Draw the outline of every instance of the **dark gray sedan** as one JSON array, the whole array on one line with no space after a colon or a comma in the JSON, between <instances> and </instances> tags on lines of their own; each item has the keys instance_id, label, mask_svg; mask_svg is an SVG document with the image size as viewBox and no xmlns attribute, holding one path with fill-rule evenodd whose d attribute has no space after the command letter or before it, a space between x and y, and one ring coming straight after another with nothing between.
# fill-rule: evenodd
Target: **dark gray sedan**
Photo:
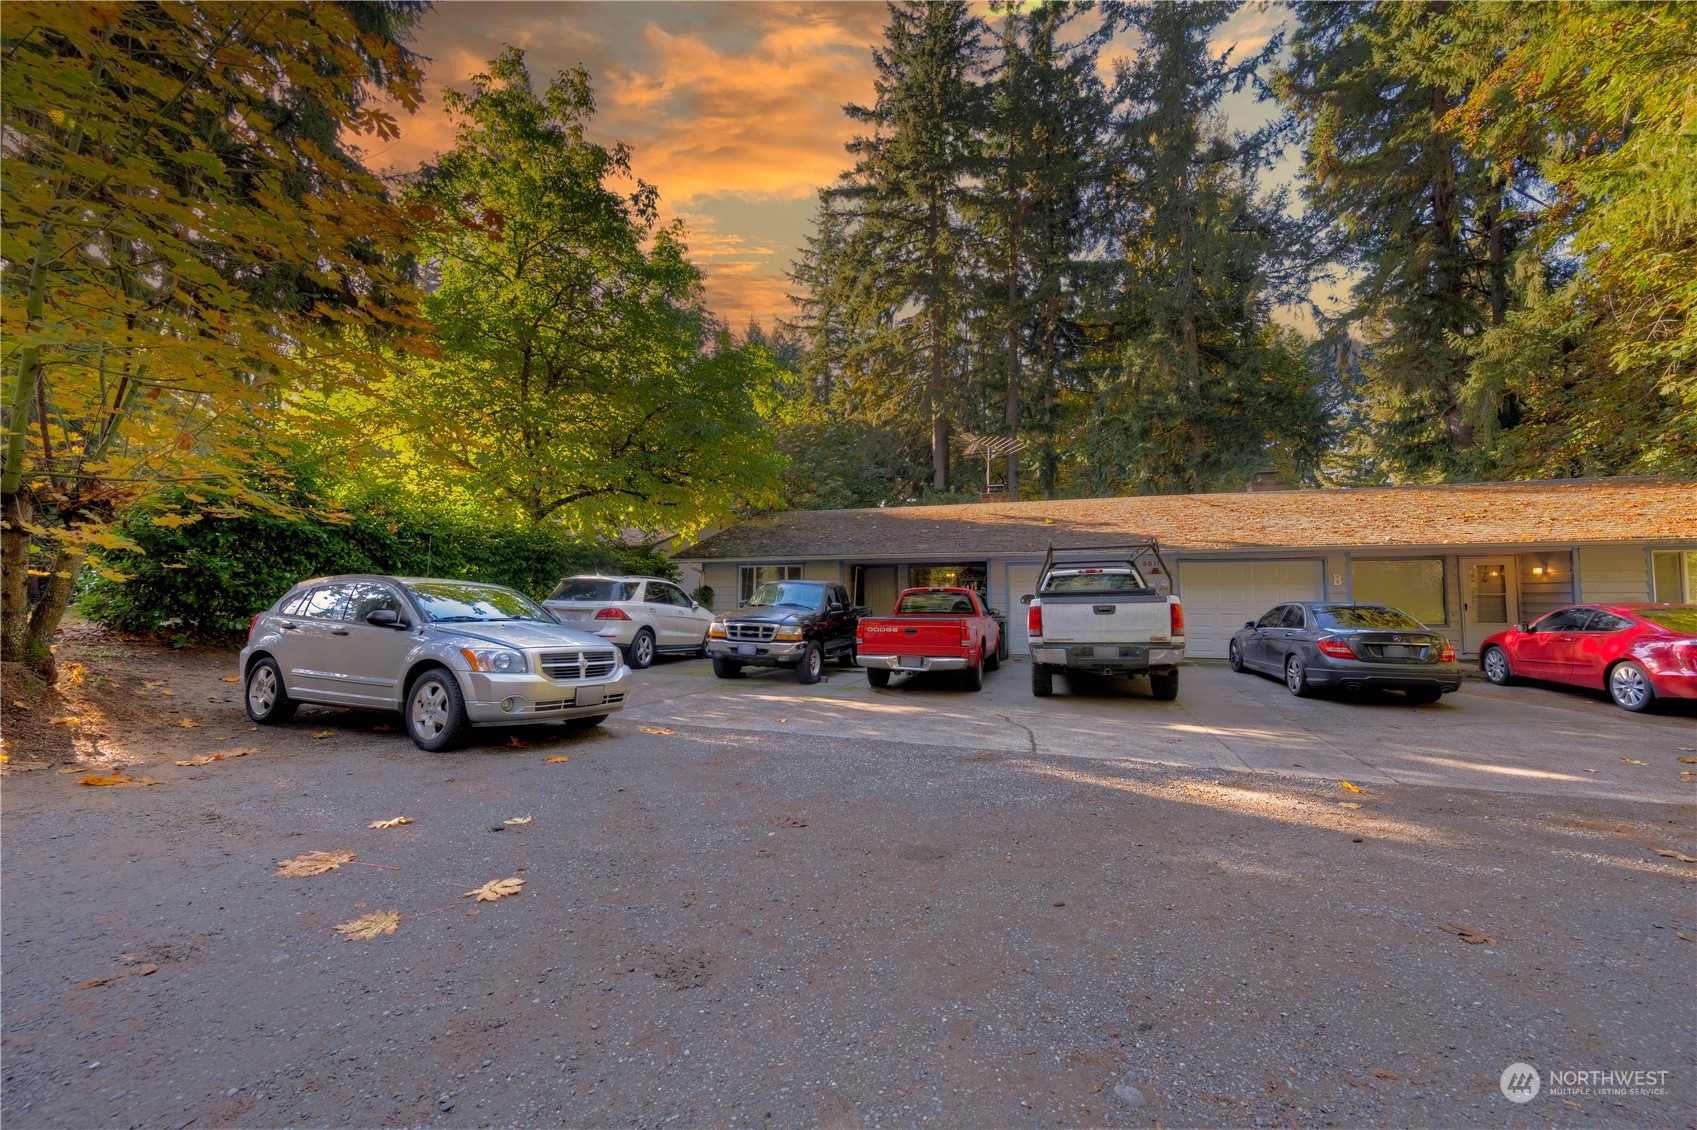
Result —
<instances>
[{"instance_id":1,"label":"dark gray sedan","mask_svg":"<svg viewBox=\"0 0 1697 1130\"><path fill-rule=\"evenodd\" d=\"M1341 688L1353 692L1386 689L1400 690L1414 702L1432 702L1460 687L1461 671L1451 642L1398 609L1383 605L1315 602L1279 605L1256 621L1247 622L1230 643L1228 657L1233 671L1255 670L1283 678L1291 693L1302 698L1319 689Z\"/></svg>"}]
</instances>

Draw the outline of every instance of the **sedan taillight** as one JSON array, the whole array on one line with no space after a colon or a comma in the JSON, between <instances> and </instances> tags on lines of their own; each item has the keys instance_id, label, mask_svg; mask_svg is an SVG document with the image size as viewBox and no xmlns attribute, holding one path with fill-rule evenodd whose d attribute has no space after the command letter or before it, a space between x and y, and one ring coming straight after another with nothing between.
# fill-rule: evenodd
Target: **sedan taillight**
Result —
<instances>
[{"instance_id":1,"label":"sedan taillight","mask_svg":"<svg viewBox=\"0 0 1697 1130\"><path fill-rule=\"evenodd\" d=\"M1333 658L1348 659L1355 659L1355 653L1349 644L1344 640L1331 638L1323 638L1317 641L1318 650L1323 654Z\"/></svg>"},{"instance_id":2,"label":"sedan taillight","mask_svg":"<svg viewBox=\"0 0 1697 1130\"><path fill-rule=\"evenodd\" d=\"M594 618L597 620L604 620L627 621L631 619L623 610L616 608L605 608L598 611Z\"/></svg>"},{"instance_id":3,"label":"sedan taillight","mask_svg":"<svg viewBox=\"0 0 1697 1130\"><path fill-rule=\"evenodd\" d=\"M1456 654L1453 645L1450 641L1446 640L1443 645L1440 657L1440 661L1445 663L1452 662L1456 659Z\"/></svg>"}]
</instances>

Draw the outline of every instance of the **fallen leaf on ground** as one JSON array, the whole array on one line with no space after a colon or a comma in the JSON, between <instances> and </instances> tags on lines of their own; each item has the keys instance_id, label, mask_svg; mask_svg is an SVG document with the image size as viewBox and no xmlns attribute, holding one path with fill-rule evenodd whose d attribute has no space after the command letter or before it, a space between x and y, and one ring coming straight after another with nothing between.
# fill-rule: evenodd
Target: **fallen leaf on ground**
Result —
<instances>
[{"instance_id":1,"label":"fallen leaf on ground","mask_svg":"<svg viewBox=\"0 0 1697 1130\"><path fill-rule=\"evenodd\" d=\"M254 748L237 748L196 758L175 761L177 766L203 766L214 762L244 757L257 752Z\"/></svg>"},{"instance_id":2,"label":"fallen leaf on ground","mask_svg":"<svg viewBox=\"0 0 1697 1130\"><path fill-rule=\"evenodd\" d=\"M776 718L776 722L781 724L787 723L788 719L780 717L782 718Z\"/></svg>"},{"instance_id":3,"label":"fallen leaf on ground","mask_svg":"<svg viewBox=\"0 0 1697 1130\"><path fill-rule=\"evenodd\" d=\"M145 786L154 785L160 783L147 777L137 778L120 770L106 776L90 773L80 778L79 784L87 786L112 786L116 787L133 786Z\"/></svg>"},{"instance_id":4,"label":"fallen leaf on ground","mask_svg":"<svg viewBox=\"0 0 1697 1130\"><path fill-rule=\"evenodd\" d=\"M530 743L523 741L516 735L511 735L506 745L511 748L528 748Z\"/></svg>"},{"instance_id":5,"label":"fallen leaf on ground","mask_svg":"<svg viewBox=\"0 0 1697 1130\"><path fill-rule=\"evenodd\" d=\"M1592 774L1597 774L1602 771L1598 769L1587 768L1583 768L1581 771Z\"/></svg>"},{"instance_id":6,"label":"fallen leaf on ground","mask_svg":"<svg viewBox=\"0 0 1697 1130\"><path fill-rule=\"evenodd\" d=\"M63 768L57 771L61 775L85 773L89 771L85 768L72 767L68 768Z\"/></svg>"},{"instance_id":7,"label":"fallen leaf on ground","mask_svg":"<svg viewBox=\"0 0 1697 1130\"><path fill-rule=\"evenodd\" d=\"M1338 806L1347 809L1360 809L1361 805L1356 802L1351 802L1346 801L1342 802L1338 802Z\"/></svg>"},{"instance_id":8,"label":"fallen leaf on ground","mask_svg":"<svg viewBox=\"0 0 1697 1130\"><path fill-rule=\"evenodd\" d=\"M62 716L51 719L51 725L57 725L74 726L82 724L83 718L76 716Z\"/></svg>"},{"instance_id":9,"label":"fallen leaf on ground","mask_svg":"<svg viewBox=\"0 0 1697 1130\"><path fill-rule=\"evenodd\" d=\"M110 977L93 979L80 983L77 988L89 988L102 986L129 977L144 977L156 972L159 967L155 964L145 964L132 971Z\"/></svg>"},{"instance_id":10,"label":"fallen leaf on ground","mask_svg":"<svg viewBox=\"0 0 1697 1130\"><path fill-rule=\"evenodd\" d=\"M1653 854L1662 857L1675 859L1681 862L1690 863L1697 863L1697 858L1685 855L1676 851L1660 848L1651 848Z\"/></svg>"},{"instance_id":11,"label":"fallen leaf on ground","mask_svg":"<svg viewBox=\"0 0 1697 1130\"><path fill-rule=\"evenodd\" d=\"M174 691L168 688L163 688L159 691L161 695L174 697Z\"/></svg>"},{"instance_id":12,"label":"fallen leaf on ground","mask_svg":"<svg viewBox=\"0 0 1697 1130\"><path fill-rule=\"evenodd\" d=\"M187 717L179 719L178 725L182 728L199 728L201 724Z\"/></svg>"},{"instance_id":13,"label":"fallen leaf on ground","mask_svg":"<svg viewBox=\"0 0 1697 1130\"><path fill-rule=\"evenodd\" d=\"M660 727L640 727L641 732L659 735L664 735L668 736L676 733L675 729ZM779 719L780 723L785 719Z\"/></svg>"},{"instance_id":14,"label":"fallen leaf on ground","mask_svg":"<svg viewBox=\"0 0 1697 1130\"><path fill-rule=\"evenodd\" d=\"M371 822L367 827L371 829L383 829L413 823L413 819L402 816L386 820L380 820Z\"/></svg>"},{"instance_id":15,"label":"fallen leaf on ground","mask_svg":"<svg viewBox=\"0 0 1697 1130\"><path fill-rule=\"evenodd\" d=\"M1649 763L1633 759L1623 757L1619 759L1624 763L1632 765L1643 766L1647 767Z\"/></svg>"},{"instance_id":16,"label":"fallen leaf on ground","mask_svg":"<svg viewBox=\"0 0 1697 1130\"><path fill-rule=\"evenodd\" d=\"M1349 792L1358 794L1364 792L1361 788L1346 780L1340 780L1338 785Z\"/></svg>"},{"instance_id":17,"label":"fallen leaf on ground","mask_svg":"<svg viewBox=\"0 0 1697 1130\"><path fill-rule=\"evenodd\" d=\"M563 763L570 760L569 755L552 755L545 758L545 763Z\"/></svg>"},{"instance_id":18,"label":"fallen leaf on ground","mask_svg":"<svg viewBox=\"0 0 1697 1130\"><path fill-rule=\"evenodd\" d=\"M1389 1080L1396 1080L1400 1077L1397 1074L1387 1071L1376 1069L1372 1071L1372 1075L1377 1078Z\"/></svg>"},{"instance_id":19,"label":"fallen leaf on ground","mask_svg":"<svg viewBox=\"0 0 1697 1130\"><path fill-rule=\"evenodd\" d=\"M520 817L516 816L505 820L503 824L510 825L524 825L531 822L532 817L527 815Z\"/></svg>"},{"instance_id":20,"label":"fallen leaf on ground","mask_svg":"<svg viewBox=\"0 0 1697 1130\"><path fill-rule=\"evenodd\" d=\"M324 730L325 731L310 732L309 737L313 739L326 739L334 736L334 731Z\"/></svg>"},{"instance_id":21,"label":"fallen leaf on ground","mask_svg":"<svg viewBox=\"0 0 1697 1130\"><path fill-rule=\"evenodd\" d=\"M222 681L228 683L238 683L242 681L240 675L224 676Z\"/></svg>"},{"instance_id":22,"label":"fallen leaf on ground","mask_svg":"<svg viewBox=\"0 0 1697 1130\"><path fill-rule=\"evenodd\" d=\"M356 854L349 851L312 851L291 859L278 862L278 868L273 874L277 877L307 877L319 875L337 869L341 864L351 862L356 858Z\"/></svg>"},{"instance_id":23,"label":"fallen leaf on ground","mask_svg":"<svg viewBox=\"0 0 1697 1130\"><path fill-rule=\"evenodd\" d=\"M1496 945L1496 940L1488 934L1474 928L1462 926L1452 923L1447 923L1439 928L1455 935L1468 944L1485 944Z\"/></svg>"},{"instance_id":24,"label":"fallen leaf on ground","mask_svg":"<svg viewBox=\"0 0 1697 1130\"><path fill-rule=\"evenodd\" d=\"M30 705L22 701L14 700L11 705L16 709L27 712L33 709ZM1691 759L1680 759L1683 760L1693 760Z\"/></svg>"},{"instance_id":25,"label":"fallen leaf on ground","mask_svg":"<svg viewBox=\"0 0 1697 1130\"><path fill-rule=\"evenodd\" d=\"M475 890L466 892L462 897L475 897L476 902L495 901L503 897L519 893L526 880L516 877L492 880Z\"/></svg>"},{"instance_id":26,"label":"fallen leaf on ground","mask_svg":"<svg viewBox=\"0 0 1697 1130\"><path fill-rule=\"evenodd\" d=\"M1687 936L1681 932L1676 932L1676 938L1689 942L1697 943L1697 938L1694 938Z\"/></svg>"},{"instance_id":27,"label":"fallen leaf on ground","mask_svg":"<svg viewBox=\"0 0 1697 1130\"><path fill-rule=\"evenodd\" d=\"M1678 762L1688 764L1697 764L1697 757L1685 757L1681 756L1676 759ZM20 703L14 703L14 705L25 709L29 709Z\"/></svg>"},{"instance_id":28,"label":"fallen leaf on ground","mask_svg":"<svg viewBox=\"0 0 1697 1130\"><path fill-rule=\"evenodd\" d=\"M384 732L392 732L392 726L387 723L381 723L372 728L373 732L383 733Z\"/></svg>"},{"instance_id":29,"label":"fallen leaf on ground","mask_svg":"<svg viewBox=\"0 0 1697 1130\"><path fill-rule=\"evenodd\" d=\"M365 940L394 933L400 920L398 909L391 911L378 911L333 927L334 931L345 935L344 941Z\"/></svg>"},{"instance_id":30,"label":"fallen leaf on ground","mask_svg":"<svg viewBox=\"0 0 1697 1130\"><path fill-rule=\"evenodd\" d=\"M144 681L143 686L150 688L156 688L164 686L163 681Z\"/></svg>"}]
</instances>

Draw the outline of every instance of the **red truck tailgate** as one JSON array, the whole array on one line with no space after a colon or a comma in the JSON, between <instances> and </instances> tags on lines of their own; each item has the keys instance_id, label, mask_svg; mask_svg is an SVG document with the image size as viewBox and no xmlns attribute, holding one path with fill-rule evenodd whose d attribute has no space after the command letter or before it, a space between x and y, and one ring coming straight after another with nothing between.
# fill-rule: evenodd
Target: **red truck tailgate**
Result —
<instances>
[{"instance_id":1,"label":"red truck tailgate","mask_svg":"<svg viewBox=\"0 0 1697 1130\"><path fill-rule=\"evenodd\" d=\"M891 618L862 619L858 628L860 654L875 655L965 656L971 648L962 646L963 617L900 616Z\"/></svg>"}]
</instances>

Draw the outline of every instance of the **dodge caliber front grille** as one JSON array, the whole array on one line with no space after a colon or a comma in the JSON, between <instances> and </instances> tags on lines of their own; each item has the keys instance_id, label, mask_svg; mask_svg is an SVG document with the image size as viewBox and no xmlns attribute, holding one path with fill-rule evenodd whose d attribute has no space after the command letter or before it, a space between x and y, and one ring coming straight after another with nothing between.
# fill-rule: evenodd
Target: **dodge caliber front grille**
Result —
<instances>
[{"instance_id":1,"label":"dodge caliber front grille","mask_svg":"<svg viewBox=\"0 0 1697 1130\"><path fill-rule=\"evenodd\" d=\"M727 638L734 640L767 642L774 638L776 625L767 623L737 623L733 622L726 625Z\"/></svg>"},{"instance_id":2,"label":"dodge caliber front grille","mask_svg":"<svg viewBox=\"0 0 1697 1130\"><path fill-rule=\"evenodd\" d=\"M616 652L555 652L542 654L539 661L542 672L552 679L564 681L604 678L613 671L617 663Z\"/></svg>"}]
</instances>

